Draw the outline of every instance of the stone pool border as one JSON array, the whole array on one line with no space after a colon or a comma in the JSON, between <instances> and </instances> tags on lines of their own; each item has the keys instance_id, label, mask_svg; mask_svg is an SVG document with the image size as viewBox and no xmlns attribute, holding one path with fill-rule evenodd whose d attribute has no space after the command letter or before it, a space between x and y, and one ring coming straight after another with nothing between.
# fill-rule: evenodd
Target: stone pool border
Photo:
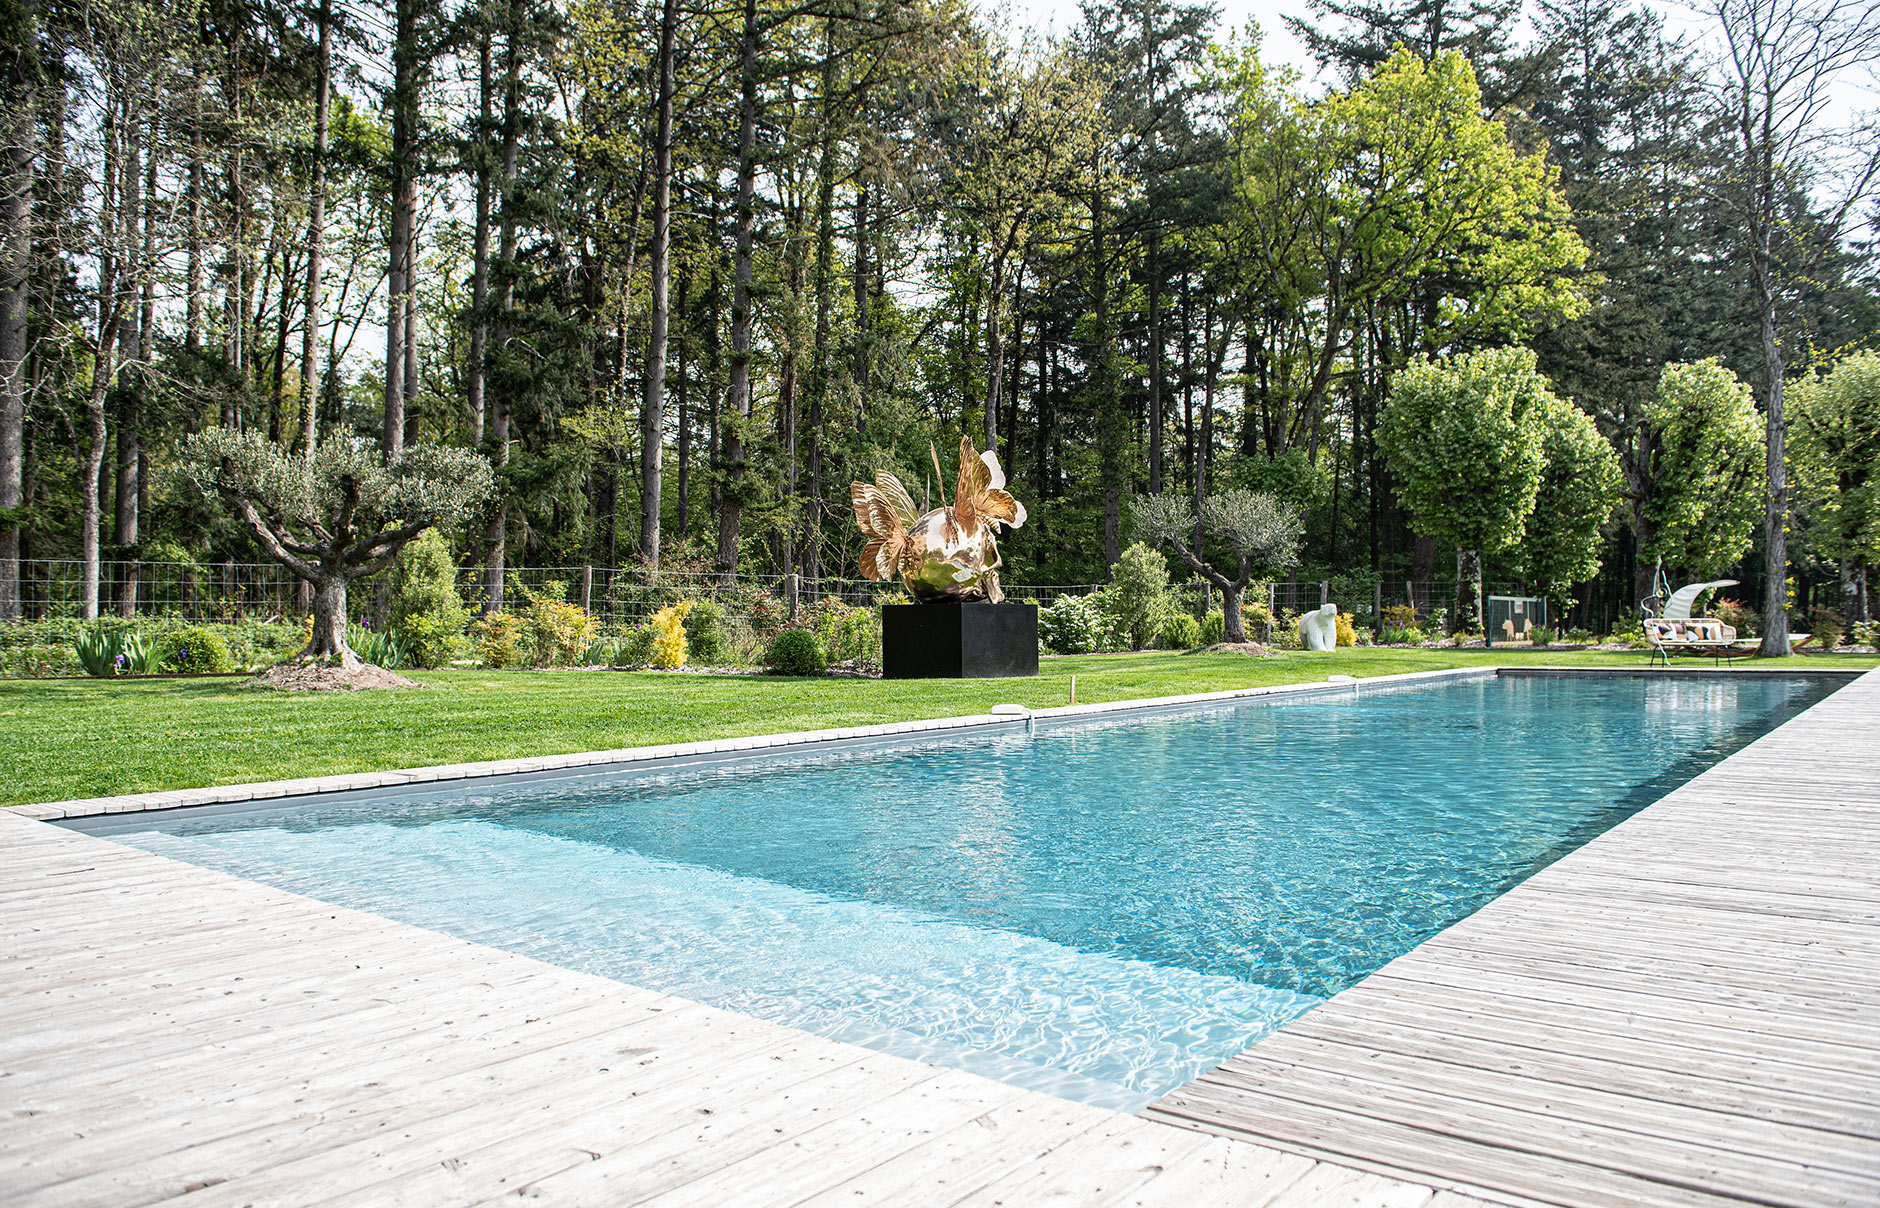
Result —
<instances>
[{"instance_id":1,"label":"stone pool border","mask_svg":"<svg viewBox=\"0 0 1880 1208\"><path fill-rule=\"evenodd\" d=\"M978 714L854 727L782 733L521 758L162 791L12 806L6 812L44 821L194 808L534 774L637 767L641 768L752 755L761 751L791 748L832 750L879 741L955 731L1021 727L1037 721L1058 721L1265 697L1362 691L1366 688L1495 677L1590 677L1641 676L1720 677L1760 674L1852 680L1862 673L1858 670L1789 668L1750 672L1731 669L1555 668L1490 665L1405 673L1352 680L1330 680L1045 708L1013 714ZM996 694L998 681L986 680L988 695Z\"/></svg>"}]
</instances>

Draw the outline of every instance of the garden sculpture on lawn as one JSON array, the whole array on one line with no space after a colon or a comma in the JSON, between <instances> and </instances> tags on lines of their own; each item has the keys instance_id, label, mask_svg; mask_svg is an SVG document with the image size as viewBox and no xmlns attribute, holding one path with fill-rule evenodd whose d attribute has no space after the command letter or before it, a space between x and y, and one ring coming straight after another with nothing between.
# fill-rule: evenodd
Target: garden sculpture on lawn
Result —
<instances>
[{"instance_id":1,"label":"garden sculpture on lawn","mask_svg":"<svg viewBox=\"0 0 1880 1208\"><path fill-rule=\"evenodd\" d=\"M978 453L969 437L962 439L954 504L917 516L910 496L892 472L878 472L873 483L852 482L851 497L858 524L868 540L860 557L860 572L871 581L888 581L898 575L913 599L922 603L988 601L996 604L1004 599L996 568L1001 564L995 538L995 523L1017 528L1024 524L1027 510L1003 489L1006 478L993 452ZM940 473L936 451L935 470Z\"/></svg>"},{"instance_id":2,"label":"garden sculpture on lawn","mask_svg":"<svg viewBox=\"0 0 1880 1208\"><path fill-rule=\"evenodd\" d=\"M1318 609L1303 614L1299 619L1297 627L1302 647L1309 651L1332 651L1336 645L1336 625L1338 610L1336 604L1328 603Z\"/></svg>"}]
</instances>

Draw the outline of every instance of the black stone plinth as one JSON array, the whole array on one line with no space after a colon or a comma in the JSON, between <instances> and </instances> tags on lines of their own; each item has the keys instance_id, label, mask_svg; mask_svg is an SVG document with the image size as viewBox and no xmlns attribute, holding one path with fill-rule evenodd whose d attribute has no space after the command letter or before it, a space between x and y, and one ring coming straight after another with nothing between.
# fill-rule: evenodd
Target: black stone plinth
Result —
<instances>
[{"instance_id":1,"label":"black stone plinth","mask_svg":"<svg viewBox=\"0 0 1880 1208\"><path fill-rule=\"evenodd\" d=\"M980 602L897 605L882 607L883 677L888 679L919 678L999 678L1038 675L1037 607L1033 604Z\"/></svg>"}]
</instances>

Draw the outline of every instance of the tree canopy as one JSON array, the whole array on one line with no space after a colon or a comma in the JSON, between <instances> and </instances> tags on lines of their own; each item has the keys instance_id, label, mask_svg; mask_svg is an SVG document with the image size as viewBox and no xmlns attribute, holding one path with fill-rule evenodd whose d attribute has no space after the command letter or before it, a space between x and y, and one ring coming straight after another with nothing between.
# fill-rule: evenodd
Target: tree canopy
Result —
<instances>
[{"instance_id":1,"label":"tree canopy","mask_svg":"<svg viewBox=\"0 0 1880 1208\"><path fill-rule=\"evenodd\" d=\"M0 67L0 620L69 607L44 585L72 564L80 614L149 608L149 563L235 564L274 557L262 535L179 476L199 434L235 433L292 457L366 438L387 452L476 451L494 474L491 502L437 525L488 610L520 579L582 581L614 601L658 577L722 584L840 578L861 549L842 491L884 469L919 484L930 448L969 437L998 454L1034 518L1000 549L1011 584L1095 585L1136 539L1137 497L1204 503L1228 490L1271 490L1302 506L1297 575L1424 602L1460 552L1468 579L1569 593L1594 628L1633 606L1658 554L1677 567L1732 565L1748 590L1868 608L1826 445L1783 416L1784 385L1808 378L1816 350L1880 348L1880 279L1859 229L1873 197L1872 150L1814 102L1875 61L1872 15L1823 0L1723 4L1683 42L1638 0L1314 0L1298 24L1323 73L1309 81L1202 4L1092 0L1060 36L1039 37L947 0L818 5L389 0L281 6L114 0L88 6L14 5ZM1628 508L1601 529L1589 498L1547 507L1522 542L1517 489L1467 525L1425 491L1390 415L1426 405L1430 370L1515 344L1620 454ZM1684 368L1709 362L1752 392L1712 407ZM1551 456L1509 419L1513 480ZM1585 427L1554 424L1553 454L1600 460ZM1708 53L1728 31L1755 53L1734 64ZM1762 532L1742 526L1740 496L1761 491ZM1824 57L1781 32L1820 27ZM1758 475L1738 455L1757 424Z\"/></svg>"},{"instance_id":2,"label":"tree canopy","mask_svg":"<svg viewBox=\"0 0 1880 1208\"><path fill-rule=\"evenodd\" d=\"M1545 466L1548 410L1559 406L1528 348L1510 347L1415 363L1400 373L1377 433L1395 481L1420 530L1456 543L1461 560L1455 624L1469 630L1480 615L1481 555L1511 548L1519 542L1536 500Z\"/></svg>"}]
</instances>

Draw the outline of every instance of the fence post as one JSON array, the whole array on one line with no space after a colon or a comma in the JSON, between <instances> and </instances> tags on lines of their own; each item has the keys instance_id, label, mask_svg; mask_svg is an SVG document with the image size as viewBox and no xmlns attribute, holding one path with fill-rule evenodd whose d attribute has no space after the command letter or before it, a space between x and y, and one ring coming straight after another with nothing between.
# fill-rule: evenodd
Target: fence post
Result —
<instances>
[{"instance_id":1,"label":"fence post","mask_svg":"<svg viewBox=\"0 0 1880 1208\"><path fill-rule=\"evenodd\" d=\"M591 612L592 572L592 565L584 565L581 589L581 607L584 612Z\"/></svg>"},{"instance_id":2,"label":"fence post","mask_svg":"<svg viewBox=\"0 0 1880 1208\"><path fill-rule=\"evenodd\" d=\"M1319 607L1323 608L1326 604L1330 602L1329 581L1319 581L1319 594L1320 596Z\"/></svg>"},{"instance_id":3,"label":"fence post","mask_svg":"<svg viewBox=\"0 0 1880 1208\"><path fill-rule=\"evenodd\" d=\"M1372 623L1381 637L1382 627L1382 604L1383 592L1381 579L1374 582Z\"/></svg>"},{"instance_id":4,"label":"fence post","mask_svg":"<svg viewBox=\"0 0 1880 1208\"><path fill-rule=\"evenodd\" d=\"M799 576L793 572L784 576L783 582L784 600L789 621L793 623L797 620L799 608Z\"/></svg>"}]
</instances>

